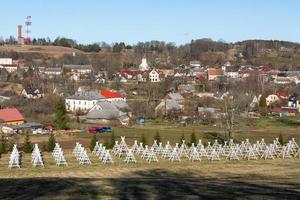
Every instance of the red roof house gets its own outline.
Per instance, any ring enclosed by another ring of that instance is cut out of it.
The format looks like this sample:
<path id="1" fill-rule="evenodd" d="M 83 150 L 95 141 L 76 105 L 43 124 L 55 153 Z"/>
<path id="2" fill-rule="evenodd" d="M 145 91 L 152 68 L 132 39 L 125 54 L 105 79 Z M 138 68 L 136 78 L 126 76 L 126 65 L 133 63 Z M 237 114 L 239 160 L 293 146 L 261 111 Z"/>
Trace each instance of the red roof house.
<path id="1" fill-rule="evenodd" d="M 25 123 L 24 122 L 24 118 L 22 114 L 15 108 L 7 108 L 3 109 L 0 109 L 0 122 L 7 124 L 16 125 Z"/>
<path id="2" fill-rule="evenodd" d="M 222 69 L 214 68 L 209 68 L 208 71 L 208 80 L 216 80 L 218 77 L 223 75 Z"/>

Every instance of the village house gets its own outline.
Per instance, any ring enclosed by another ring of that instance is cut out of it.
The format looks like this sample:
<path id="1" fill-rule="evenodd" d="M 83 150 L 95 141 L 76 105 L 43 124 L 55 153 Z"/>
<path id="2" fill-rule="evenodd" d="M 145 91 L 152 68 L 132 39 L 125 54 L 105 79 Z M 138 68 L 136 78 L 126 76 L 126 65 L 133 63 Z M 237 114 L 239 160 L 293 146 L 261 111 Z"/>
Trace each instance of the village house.
<path id="1" fill-rule="evenodd" d="M 106 98 L 104 97 L 97 92 L 89 91 L 88 92 L 78 93 L 74 95 L 67 97 L 65 101 L 67 111 L 71 112 L 75 112 L 79 111 L 86 112 L 90 110 L 98 101 L 103 100 Z"/>
<path id="2" fill-rule="evenodd" d="M 60 76 L 62 73 L 62 68 L 57 67 L 54 67 L 50 68 L 45 68 L 44 72 L 48 77 L 52 78 L 58 76 Z"/>
<path id="3" fill-rule="evenodd" d="M 69 79 L 75 81 L 79 81 L 83 79 L 87 78 L 92 74 L 93 70 L 92 66 L 90 65 L 63 65 L 62 69 L 65 74 L 69 75 Z"/>
<path id="4" fill-rule="evenodd" d="M 197 60 L 192 60 L 194 61 L 190 61 L 189 64 L 190 67 L 201 67 L 201 62 Z"/>
<path id="5" fill-rule="evenodd" d="M 289 98 L 288 103 L 288 107 L 292 107 L 300 109 L 300 101 L 297 97 L 296 95 L 291 95 Z"/>
<path id="6" fill-rule="evenodd" d="M 17 71 L 18 67 L 18 65 L 13 63 L 13 62 L 12 58 L 0 58 L 0 69 L 2 68 L 6 69 L 8 73 L 11 73 Z"/>
<path id="7" fill-rule="evenodd" d="M 179 93 L 168 93 L 170 94 L 166 95 L 164 99 L 162 99 L 160 103 L 156 106 L 155 110 L 155 114 L 156 116 L 159 114 L 165 115 L 171 112 L 179 112 L 183 110 L 184 106 L 183 107 L 184 99 Z"/>
<path id="8" fill-rule="evenodd" d="M 64 64 L 62 68 L 63 68 L 63 70 L 69 71 L 74 73 L 83 75 L 87 74 L 91 74 L 93 70 L 92 65 L 66 65 Z"/>
<path id="9" fill-rule="evenodd" d="M 35 88 L 27 87 L 23 89 L 21 93 L 22 96 L 28 99 L 35 99 L 42 98 L 44 97 L 44 93 L 42 89 L 40 88 Z"/>
<path id="10" fill-rule="evenodd" d="M 211 81 L 217 80 L 219 77 L 223 76 L 223 72 L 222 69 L 214 68 L 208 68 L 207 72 L 208 80 Z"/>
<path id="11" fill-rule="evenodd" d="M 122 111 L 122 109 L 127 109 L 129 108 L 126 102 L 120 100 L 109 102 L 111 101 L 104 100 L 106 101 L 100 101 L 90 109 L 86 116 L 86 119 L 88 123 L 94 123 L 109 124 L 115 121 L 119 121 L 122 125 L 128 125 L 129 121 L 129 117 L 127 113 Z"/>
<path id="12" fill-rule="evenodd" d="M 194 93 L 196 92 L 195 85 L 191 84 L 180 84 L 178 87 L 178 89 L 179 93 L 183 94 Z"/>
<path id="13" fill-rule="evenodd" d="M 299 110 L 298 108 L 290 107 L 277 107 L 273 108 L 271 112 L 273 115 L 277 115 L 281 117 L 286 116 L 294 116 L 299 115 Z"/>
<path id="14" fill-rule="evenodd" d="M 164 77 L 164 74 L 160 71 L 156 69 L 152 69 L 149 73 L 148 78 L 150 82 L 161 82 Z"/>
<path id="15" fill-rule="evenodd" d="M 22 114 L 15 108 L 6 108 L 4 109 L 0 109 L 0 123 L 8 125 L 16 125 L 23 124 L 25 120 Z"/>

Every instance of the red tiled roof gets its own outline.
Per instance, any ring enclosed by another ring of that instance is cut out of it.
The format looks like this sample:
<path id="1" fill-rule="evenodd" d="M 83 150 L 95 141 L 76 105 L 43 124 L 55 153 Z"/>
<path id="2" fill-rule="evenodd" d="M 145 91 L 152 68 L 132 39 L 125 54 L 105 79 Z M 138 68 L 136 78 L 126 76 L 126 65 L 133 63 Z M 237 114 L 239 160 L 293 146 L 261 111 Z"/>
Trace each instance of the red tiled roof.
<path id="1" fill-rule="evenodd" d="M 135 75 L 142 74 L 142 71 L 138 70 L 120 70 L 120 74 Z"/>
<path id="2" fill-rule="evenodd" d="M 279 98 L 286 99 L 288 98 L 288 94 L 285 92 L 277 92 L 276 94 Z"/>
<path id="3" fill-rule="evenodd" d="M 114 92 L 110 90 L 102 89 L 103 90 L 99 90 L 99 93 L 106 98 L 124 98 L 126 97 L 120 94 L 121 93 Z"/>
<path id="4" fill-rule="evenodd" d="M 20 112 L 15 108 L 8 108 L 4 109 L 0 109 L 0 121 L 8 122 L 19 121 L 23 121 L 24 119 L 24 118 Z"/>
<path id="5" fill-rule="evenodd" d="M 220 69 L 215 68 L 212 68 L 208 69 L 208 75 L 211 76 L 222 75 L 222 70 Z"/>

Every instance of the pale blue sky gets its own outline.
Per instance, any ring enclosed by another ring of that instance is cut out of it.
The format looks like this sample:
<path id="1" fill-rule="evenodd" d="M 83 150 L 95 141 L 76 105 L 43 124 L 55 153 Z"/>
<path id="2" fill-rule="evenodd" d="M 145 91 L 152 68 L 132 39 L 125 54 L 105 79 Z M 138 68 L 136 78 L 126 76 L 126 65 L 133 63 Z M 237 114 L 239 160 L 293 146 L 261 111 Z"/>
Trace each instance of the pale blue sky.
<path id="1" fill-rule="evenodd" d="M 238 41 L 248 39 L 273 39 L 286 40 L 300 42 L 300 30 L 299 26 L 300 12 L 300 0 L 294 0 L 175 0 L 25 0 L 2 0 L 0 4 L 0 36 L 7 37 L 11 35 L 17 36 L 17 24 L 24 24 L 24 20 L 27 15 L 32 15 L 32 37 L 49 37 L 53 39 L 58 36 L 63 36 L 75 39 L 81 43 L 85 43 L 105 41 L 109 43 L 123 41 L 132 44 L 139 41 L 160 40 L 182 44 L 188 42 L 193 39 L 206 38 L 211 38 L 215 40 L 223 39 L 230 42 Z"/>

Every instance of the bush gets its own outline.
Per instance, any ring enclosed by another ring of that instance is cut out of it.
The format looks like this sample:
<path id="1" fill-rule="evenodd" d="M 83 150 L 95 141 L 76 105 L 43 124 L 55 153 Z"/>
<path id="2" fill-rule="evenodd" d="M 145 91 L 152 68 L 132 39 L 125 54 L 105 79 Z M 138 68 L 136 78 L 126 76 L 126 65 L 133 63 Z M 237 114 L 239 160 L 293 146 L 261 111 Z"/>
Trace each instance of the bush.
<path id="1" fill-rule="evenodd" d="M 189 145 L 190 147 L 193 143 L 196 144 L 197 142 L 197 140 L 195 132 L 193 131 L 190 137 L 190 141 Z"/>
<path id="2" fill-rule="evenodd" d="M 56 141 L 55 137 L 53 133 L 51 133 L 48 140 L 47 149 L 48 152 L 52 152 L 54 150 Z"/>
<path id="3" fill-rule="evenodd" d="M 92 152 L 96 144 L 97 140 L 97 135 L 98 134 L 94 133 L 91 139 L 89 149 L 90 147 L 90 149 Z"/>
<path id="4" fill-rule="evenodd" d="M 145 148 L 145 144 L 146 146 L 147 144 L 146 138 L 144 134 L 142 134 L 140 142 L 142 142 L 142 143 Z"/>
<path id="5" fill-rule="evenodd" d="M 5 139 L 3 135 L 1 135 L 0 146 L 0 154 L 6 153 L 7 151 L 6 147 L 6 143 Z"/>
<path id="6" fill-rule="evenodd" d="M 280 134 L 278 140 L 281 145 L 284 145 L 284 142 L 282 134 Z"/>
<path id="7" fill-rule="evenodd" d="M 30 137 L 28 133 L 27 133 L 25 137 L 23 147 L 22 145 L 22 150 L 26 153 L 31 153 L 33 150 L 33 146 L 30 140 Z"/>
<path id="8" fill-rule="evenodd" d="M 157 142 L 158 145 L 161 141 L 160 135 L 158 130 L 156 130 L 156 134 L 154 138 L 154 140 L 158 141 Z"/>

